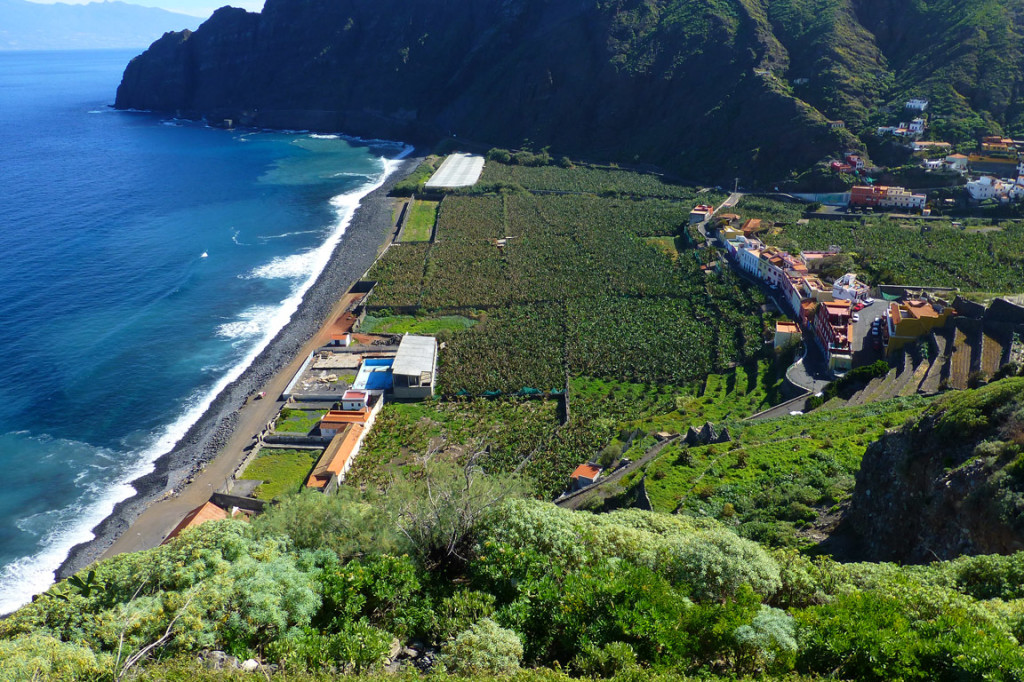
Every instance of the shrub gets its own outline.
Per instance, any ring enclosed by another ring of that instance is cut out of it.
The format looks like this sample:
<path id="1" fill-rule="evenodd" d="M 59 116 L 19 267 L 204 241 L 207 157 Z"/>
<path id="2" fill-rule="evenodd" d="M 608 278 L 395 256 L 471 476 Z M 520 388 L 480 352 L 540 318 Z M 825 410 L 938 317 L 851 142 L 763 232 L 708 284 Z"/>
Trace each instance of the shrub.
<path id="1" fill-rule="evenodd" d="M 570 666 L 576 673 L 583 677 L 596 678 L 614 678 L 619 677 L 626 673 L 638 671 L 640 667 L 634 650 L 629 644 L 622 642 L 611 642 L 601 647 L 591 643 L 585 644 L 577 655 L 572 659 Z"/>
<path id="2" fill-rule="evenodd" d="M 523 655 L 523 646 L 515 632 L 501 627 L 489 618 L 484 618 L 457 636 L 454 641 L 444 647 L 438 661 L 451 673 L 467 675 L 501 674 L 513 672 L 518 669 Z"/>
<path id="3" fill-rule="evenodd" d="M 308 628 L 275 641 L 267 650 L 267 656 L 290 670 L 318 671 L 335 667 L 345 672 L 361 673 L 379 668 L 389 653 L 393 639 L 391 635 L 361 620 L 349 623 L 342 632 L 329 634 Z"/>
<path id="4" fill-rule="evenodd" d="M 367 554 L 394 551 L 397 540 L 392 522 L 374 505 L 360 499 L 357 490 L 343 487 L 334 495 L 324 495 L 317 491 L 303 490 L 298 494 L 286 497 L 254 520 L 252 526 L 257 535 L 268 537 L 285 537 L 296 550 L 328 548 L 342 558 L 362 556 Z"/>
<path id="5" fill-rule="evenodd" d="M 787 669 L 791 668 L 798 648 L 795 633 L 795 623 L 792 617 L 782 610 L 763 605 L 758 614 L 749 625 L 745 625 L 736 629 L 735 636 L 741 652 L 741 666 L 752 672 L 759 671 Z"/>
<path id="6" fill-rule="evenodd" d="M 977 599 L 1017 599 L 1024 598 L 1024 551 L 1008 556 L 991 555 L 961 558 L 951 564 L 954 574 L 957 589 Z"/>
<path id="7" fill-rule="evenodd" d="M 688 538 L 673 538 L 665 542 L 658 550 L 658 571 L 673 583 L 685 585 L 695 600 L 702 601 L 726 601 L 733 597 L 741 585 L 748 585 L 763 596 L 770 596 L 781 587 L 778 566 L 765 550 L 753 542 L 743 539 L 728 531 L 723 530 L 715 532 L 704 532 Z"/>
<path id="8" fill-rule="evenodd" d="M 109 657 L 103 656 L 97 657 L 93 651 L 83 646 L 61 641 L 49 636 L 35 634 L 6 641 L 0 641 L 0 680 L 57 680 L 96 679 L 109 670 L 110 662 Z"/>

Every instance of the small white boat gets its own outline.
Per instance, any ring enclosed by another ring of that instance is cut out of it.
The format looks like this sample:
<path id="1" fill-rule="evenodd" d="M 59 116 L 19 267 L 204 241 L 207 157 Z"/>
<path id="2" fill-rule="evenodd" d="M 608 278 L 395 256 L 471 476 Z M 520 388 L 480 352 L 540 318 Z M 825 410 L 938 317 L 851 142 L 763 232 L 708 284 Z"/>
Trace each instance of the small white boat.
<path id="1" fill-rule="evenodd" d="M 203 258 L 208 258 L 208 253 L 204 251 L 201 255 L 200 257 Z"/>

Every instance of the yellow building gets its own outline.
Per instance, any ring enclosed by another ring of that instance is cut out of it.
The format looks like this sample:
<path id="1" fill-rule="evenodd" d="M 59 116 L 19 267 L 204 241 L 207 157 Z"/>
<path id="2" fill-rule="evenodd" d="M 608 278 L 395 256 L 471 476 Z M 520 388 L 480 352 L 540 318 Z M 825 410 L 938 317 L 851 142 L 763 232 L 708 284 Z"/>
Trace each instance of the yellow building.
<path id="1" fill-rule="evenodd" d="M 886 354 L 890 355 L 901 349 L 907 344 L 913 342 L 933 329 L 944 325 L 949 317 L 955 314 L 954 308 L 940 306 L 921 300 L 912 300 L 899 303 L 894 302 L 890 304 L 887 319 L 888 340 L 886 346 Z"/>

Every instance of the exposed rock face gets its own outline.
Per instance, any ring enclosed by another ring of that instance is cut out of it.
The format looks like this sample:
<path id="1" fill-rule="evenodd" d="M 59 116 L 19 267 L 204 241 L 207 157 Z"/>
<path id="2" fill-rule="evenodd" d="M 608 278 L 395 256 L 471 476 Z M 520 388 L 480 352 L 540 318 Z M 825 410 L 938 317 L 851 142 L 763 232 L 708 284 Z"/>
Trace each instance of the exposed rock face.
<path id="1" fill-rule="evenodd" d="M 858 536 L 862 549 L 860 559 L 877 561 L 924 562 L 967 554 L 1010 553 L 1024 549 L 1024 484 L 1019 463 L 1021 444 L 1020 420 L 1024 415 L 1024 380 L 1011 378 L 979 390 L 949 395 L 938 410 L 924 417 L 918 424 L 895 430 L 869 446 L 864 456 L 847 519 Z M 963 419 L 963 405 L 972 401 L 970 419 Z M 984 400 L 1000 388 L 1005 395 L 998 400 Z M 985 426 L 968 430 L 959 424 L 981 423 Z"/>
<path id="2" fill-rule="evenodd" d="M 171 112 L 182 116 L 260 126 L 304 128 L 413 140 L 433 140 L 448 133 L 497 145 L 554 144 L 555 152 L 654 163 L 704 177 L 773 176 L 814 161 L 852 139 L 846 130 L 830 130 L 823 115 L 792 95 L 773 77 L 755 70 L 786 66 L 785 52 L 773 37 L 765 17 L 737 1 L 730 13 L 720 14 L 686 3 L 652 4 L 602 3 L 580 0 L 487 0 L 416 3 L 397 0 L 268 0 L 261 15 L 223 7 L 196 31 L 167 34 L 127 66 L 115 106 Z M 668 9 L 678 5 L 694 17 L 673 18 Z"/>

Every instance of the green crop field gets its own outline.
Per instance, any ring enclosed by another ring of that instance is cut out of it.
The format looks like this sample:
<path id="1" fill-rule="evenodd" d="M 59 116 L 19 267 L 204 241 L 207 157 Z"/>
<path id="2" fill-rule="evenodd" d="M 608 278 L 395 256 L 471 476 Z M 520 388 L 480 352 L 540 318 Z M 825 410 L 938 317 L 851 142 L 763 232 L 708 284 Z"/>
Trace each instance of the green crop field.
<path id="1" fill-rule="evenodd" d="M 437 212 L 438 202 L 434 201 L 415 200 L 409 209 L 410 213 L 402 235 L 402 242 L 420 242 L 429 241 L 434 228 Z"/>
<path id="2" fill-rule="evenodd" d="M 455 313 L 480 320 L 473 328 L 454 332 L 440 356 L 439 389 L 442 394 L 520 391 L 524 388 L 547 390 L 564 386 L 567 377 L 587 375 L 642 382 L 684 384 L 760 353 L 770 320 L 761 316 L 762 293 L 741 283 L 731 272 L 705 275 L 689 249 L 672 256 L 646 240 L 652 237 L 676 238 L 688 221 L 689 205 L 667 201 L 581 195 L 534 195 L 516 192 L 446 197 L 440 206 L 435 244 L 392 247 L 368 275 L 379 282 L 368 304 L 372 313 L 400 306 L 416 308 L 416 317 L 435 318 Z M 585 169 L 557 169 L 557 173 L 583 173 Z"/>
<path id="3" fill-rule="evenodd" d="M 279 416 L 275 428 L 277 432 L 300 434 L 307 434 L 314 429 L 327 410 L 317 410 L 307 411 L 290 408 L 283 408 Z"/>
<path id="4" fill-rule="evenodd" d="M 1024 241 L 1024 223 L 1004 222 L 997 226 L 981 225 L 976 221 L 964 221 L 966 229 L 955 227 L 948 221 L 929 221 L 901 220 L 878 215 L 857 220 L 837 220 L 811 219 L 805 224 L 796 224 L 803 211 L 802 205 L 780 202 L 757 197 L 743 197 L 736 210 L 744 217 L 759 217 L 783 224 L 782 228 L 761 235 L 767 243 L 806 250 L 825 250 L 837 245 L 850 266 L 871 283 L 926 286 L 959 287 L 966 291 L 1017 293 L 1024 291 L 1024 251 L 1019 247 Z"/>
<path id="5" fill-rule="evenodd" d="M 255 489 L 255 497 L 259 499 L 269 501 L 288 493 L 292 493 L 300 489 L 323 450 L 304 450 L 264 448 L 246 469 L 240 479 L 245 480 L 260 480 L 264 482 Z"/>
<path id="6" fill-rule="evenodd" d="M 699 194 L 697 188 L 675 183 L 657 174 L 632 172 L 620 169 L 592 167 L 582 165 L 566 168 L 551 165 L 543 166 L 508 165 L 493 161 L 487 161 L 479 184 L 486 188 L 498 183 L 517 185 L 530 190 L 562 191 L 601 194 L 618 194 L 645 197 L 661 197 L 688 201 L 697 200 L 701 203 L 717 203 L 724 200 L 726 194 L 712 191 Z"/>

